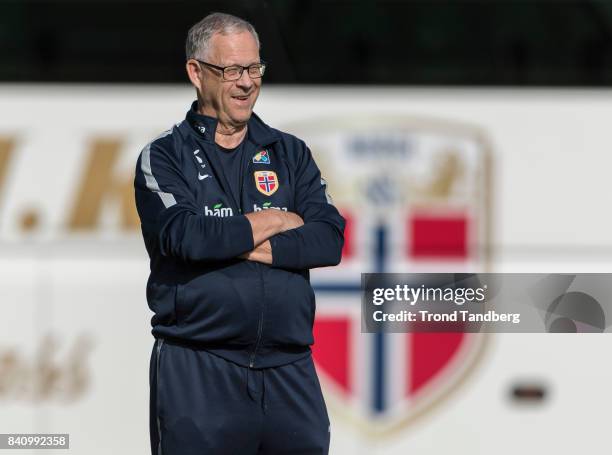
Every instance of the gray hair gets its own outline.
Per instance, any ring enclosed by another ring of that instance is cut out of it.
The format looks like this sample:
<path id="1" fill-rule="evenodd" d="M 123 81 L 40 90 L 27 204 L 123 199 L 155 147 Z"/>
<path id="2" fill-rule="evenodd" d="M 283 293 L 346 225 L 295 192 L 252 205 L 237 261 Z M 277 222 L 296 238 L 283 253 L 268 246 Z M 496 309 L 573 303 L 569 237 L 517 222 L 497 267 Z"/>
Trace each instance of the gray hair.
<path id="1" fill-rule="evenodd" d="M 214 34 L 219 33 L 224 35 L 249 31 L 255 40 L 259 49 L 260 46 L 258 34 L 250 23 L 238 17 L 228 14 L 216 12 L 210 14 L 191 27 L 188 32 L 185 47 L 187 59 L 194 58 L 207 58 L 211 39 Z"/>

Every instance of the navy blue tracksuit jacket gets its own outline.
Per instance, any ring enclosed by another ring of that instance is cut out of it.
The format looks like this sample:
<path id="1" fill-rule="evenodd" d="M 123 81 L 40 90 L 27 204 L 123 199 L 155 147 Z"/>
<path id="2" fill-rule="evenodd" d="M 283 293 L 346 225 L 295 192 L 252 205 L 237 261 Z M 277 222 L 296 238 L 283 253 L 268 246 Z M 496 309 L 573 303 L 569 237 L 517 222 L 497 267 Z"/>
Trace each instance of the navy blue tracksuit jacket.
<path id="1" fill-rule="evenodd" d="M 238 200 L 233 197 L 228 184 L 229 177 L 222 173 L 214 139 L 217 119 L 195 113 L 195 102 L 184 120 L 158 137 L 142 151 L 136 166 L 135 196 L 146 248 L 150 257 L 150 275 L 147 285 L 147 301 L 153 313 L 153 336 L 200 348 L 245 367 L 262 368 L 284 365 L 309 355 L 315 309 L 315 296 L 309 281 L 309 268 L 335 265 L 340 262 L 345 222 L 327 195 L 326 186 L 307 146 L 298 138 L 270 127 L 254 114 L 249 121 L 240 175 L 241 188 Z M 270 237 L 273 261 L 272 266 L 237 258 L 254 248 L 252 232 L 246 213 L 273 209 L 295 212 L 303 218 L 304 226 Z"/>

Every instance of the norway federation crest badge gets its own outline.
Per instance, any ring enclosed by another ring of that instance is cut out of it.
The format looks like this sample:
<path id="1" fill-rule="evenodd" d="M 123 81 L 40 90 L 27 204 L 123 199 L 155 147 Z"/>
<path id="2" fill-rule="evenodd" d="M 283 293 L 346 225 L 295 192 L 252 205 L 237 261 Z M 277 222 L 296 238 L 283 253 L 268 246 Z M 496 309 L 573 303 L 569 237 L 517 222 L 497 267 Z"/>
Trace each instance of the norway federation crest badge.
<path id="1" fill-rule="evenodd" d="M 255 181 L 258 191 L 267 196 L 270 196 L 276 192 L 278 188 L 279 184 L 277 176 L 275 172 L 271 171 L 255 171 L 254 174 Z"/>

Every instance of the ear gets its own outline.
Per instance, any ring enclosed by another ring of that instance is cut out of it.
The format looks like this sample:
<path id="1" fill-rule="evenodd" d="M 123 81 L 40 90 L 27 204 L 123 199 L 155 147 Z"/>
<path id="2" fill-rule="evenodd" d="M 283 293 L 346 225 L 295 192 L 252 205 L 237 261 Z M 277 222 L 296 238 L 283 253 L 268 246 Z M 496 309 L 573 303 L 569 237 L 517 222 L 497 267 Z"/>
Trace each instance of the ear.
<path id="1" fill-rule="evenodd" d="M 203 80 L 203 73 L 199 63 L 194 59 L 189 59 L 186 63 L 186 69 L 189 79 L 196 89 L 198 89 L 201 87 Z"/>

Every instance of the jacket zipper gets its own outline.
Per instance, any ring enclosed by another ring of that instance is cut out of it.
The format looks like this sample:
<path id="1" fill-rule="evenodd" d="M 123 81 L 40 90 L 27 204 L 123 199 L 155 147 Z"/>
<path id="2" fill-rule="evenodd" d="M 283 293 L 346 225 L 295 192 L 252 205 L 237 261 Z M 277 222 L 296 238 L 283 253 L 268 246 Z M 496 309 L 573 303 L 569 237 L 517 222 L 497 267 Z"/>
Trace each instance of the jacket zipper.
<path id="1" fill-rule="evenodd" d="M 262 336 L 265 300 L 265 295 L 263 273 L 259 264 L 256 264 L 260 274 L 261 292 L 261 309 L 259 317 L 256 341 L 250 357 L 249 365 L 250 369 L 254 367 L 256 353 Z M 240 204 L 242 210 L 242 202 L 244 182 L 245 178 L 248 178 L 249 170 L 251 163 L 252 150 L 249 150 L 249 152 L 245 154 L 248 159 L 246 166 L 246 176 L 243 174 L 240 185 Z M 260 146 L 256 145 L 254 151 L 258 150 Z M 244 164 L 242 167 L 244 171 Z"/>
<path id="2" fill-rule="evenodd" d="M 249 363 L 250 368 L 254 367 L 257 350 L 261 341 L 263 329 L 263 324 L 265 309 L 265 295 L 264 280 L 262 268 L 262 265 L 256 264 L 260 274 L 261 292 L 261 309 L 259 317 L 257 335 L 254 347 L 251 353 Z M 246 166 L 246 176 L 242 175 L 240 186 L 240 213 L 242 213 L 242 203 L 244 182 L 245 178 L 249 178 L 249 170 L 251 166 L 251 159 L 253 155 L 253 151 L 252 150 L 247 153 L 245 153 L 247 161 Z M 263 148 L 260 144 L 256 144 L 254 152 Z M 244 172 L 244 164 L 242 169 Z"/>
<path id="3" fill-rule="evenodd" d="M 264 284 L 263 273 L 260 266 L 258 265 L 260 275 L 261 289 L 261 308 L 260 315 L 258 323 L 258 329 L 256 341 L 252 352 L 250 358 L 249 367 L 252 368 L 254 367 L 256 353 L 260 342 L 262 337 L 263 325 L 264 314 L 265 308 L 265 295 Z"/>

